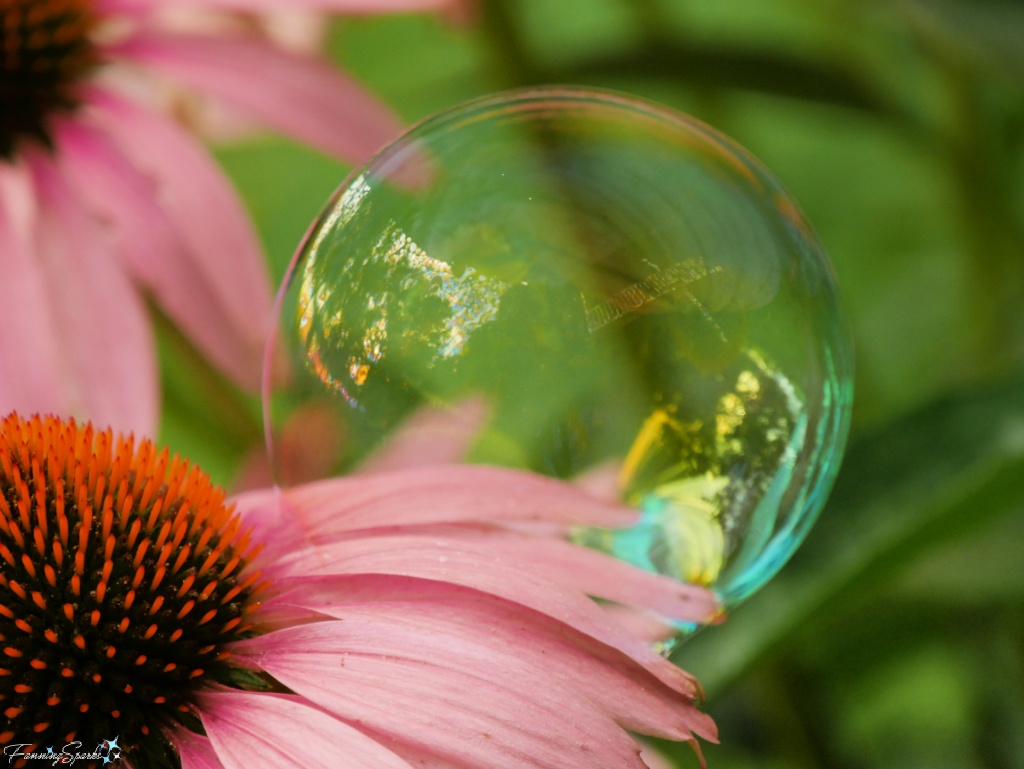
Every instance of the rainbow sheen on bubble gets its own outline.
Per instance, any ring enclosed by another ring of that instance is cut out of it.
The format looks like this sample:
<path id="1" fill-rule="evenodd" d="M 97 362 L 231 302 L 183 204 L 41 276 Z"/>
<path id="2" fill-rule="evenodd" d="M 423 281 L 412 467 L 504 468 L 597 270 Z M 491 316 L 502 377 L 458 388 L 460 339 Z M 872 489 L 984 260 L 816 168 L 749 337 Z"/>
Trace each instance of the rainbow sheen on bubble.
<path id="1" fill-rule="evenodd" d="M 838 465 L 850 415 L 852 356 L 828 259 L 796 204 L 748 152 L 701 123 L 662 107 L 618 94 L 567 89 L 536 89 L 483 98 L 449 110 L 413 128 L 345 182 L 316 222 L 291 267 L 282 296 L 280 343 L 295 357 L 297 373 L 290 393 L 277 393 L 273 405 L 311 399 L 330 402 L 346 439 L 333 471 L 346 471 L 364 461 L 419 415 L 483 404 L 465 461 L 504 465 L 601 486 L 640 512 L 637 526 L 624 530 L 579 529 L 574 539 L 676 579 L 712 586 L 729 607 L 769 580 L 799 545 L 823 504 Z"/>

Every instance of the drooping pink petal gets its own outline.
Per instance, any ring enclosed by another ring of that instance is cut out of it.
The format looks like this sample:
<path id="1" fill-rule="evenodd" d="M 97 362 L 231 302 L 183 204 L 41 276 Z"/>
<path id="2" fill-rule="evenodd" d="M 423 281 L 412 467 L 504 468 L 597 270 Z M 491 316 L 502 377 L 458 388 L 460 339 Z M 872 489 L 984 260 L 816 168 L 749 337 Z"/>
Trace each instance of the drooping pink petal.
<path id="1" fill-rule="evenodd" d="M 609 555 L 562 540 L 549 537 L 523 536 L 513 532 L 503 533 L 488 527 L 448 527 L 441 536 L 452 544 L 490 555 L 502 561 L 519 564 L 560 584 L 570 586 L 590 596 L 653 610 L 672 620 L 699 623 L 708 621 L 720 608 L 714 594 L 705 588 L 680 582 L 669 577 L 644 571 Z"/>
<path id="2" fill-rule="evenodd" d="M 594 597 L 654 610 L 666 618 L 682 622 L 708 622 L 720 608 L 713 593 L 702 587 L 686 584 L 666 576 L 650 573 L 603 553 L 554 538 L 528 536 L 495 527 L 448 526 L 431 528 L 402 528 L 381 530 L 365 530 L 340 537 L 321 546 L 315 554 L 298 554 L 283 560 L 277 567 L 293 561 L 297 573 L 306 557 L 312 563 L 329 564 L 352 553 L 385 552 L 407 548 L 436 550 L 440 560 L 451 550 L 523 568 L 536 575 Z"/>
<path id="3" fill-rule="evenodd" d="M 54 129 L 62 167 L 78 191 L 83 204 L 96 215 L 109 222 L 122 262 L 133 277 L 150 291 L 158 304 L 211 360 L 230 376 L 241 382 L 250 382 L 260 363 L 261 351 L 253 342 L 251 330 L 235 326 L 225 307 L 230 284 L 208 280 L 169 217 L 159 205 L 157 184 L 151 179 L 142 176 L 104 134 L 83 122 L 66 120 L 55 121 Z"/>
<path id="4" fill-rule="evenodd" d="M 430 637 L 421 625 L 417 634 L 393 624 L 367 619 L 323 622 L 282 630 L 263 638 L 262 650 L 251 660 L 291 690 L 377 737 L 416 766 L 503 769 L 642 769 L 637 745 L 598 707 L 572 689 L 544 682 L 524 668 L 520 679 L 502 674 L 499 664 L 489 666 L 487 652 L 460 641 L 457 634 Z M 460 656 L 459 666 L 449 664 Z"/>
<path id="5" fill-rule="evenodd" d="M 196 734 L 183 728 L 177 730 L 169 736 L 177 750 L 181 763 L 181 769 L 224 769 L 211 742 L 207 737 Z"/>
<path id="6" fill-rule="evenodd" d="M 575 630 L 554 617 L 535 612 L 500 598 L 456 585 L 382 575 L 360 575 L 338 579 L 322 579 L 302 585 L 281 598 L 343 621 L 345 651 L 400 655 L 486 677 L 512 688 L 550 687 L 570 699 L 581 695 L 600 707 L 626 728 L 671 739 L 690 739 L 692 729 L 709 738 L 716 736 L 711 720 L 694 709 L 690 698 L 664 685 L 627 655 Z M 259 655 L 275 646 L 276 636 L 242 642 L 234 651 Z"/>
<path id="7" fill-rule="evenodd" d="M 593 498 L 569 484 L 544 478 L 527 472 L 485 466 L 463 465 L 447 465 L 324 480 L 285 491 L 281 499 L 291 507 L 295 520 L 300 521 L 307 537 L 314 540 L 348 530 L 367 528 L 445 523 L 503 521 L 539 521 L 564 525 L 625 526 L 635 523 L 637 512 L 623 506 Z M 243 495 L 235 500 L 243 513 L 266 501 L 267 497 Z M 253 510 L 254 519 L 262 514 Z"/>
<path id="8" fill-rule="evenodd" d="M 272 127 L 327 152 L 359 164 L 400 133 L 401 125 L 393 113 L 361 86 L 342 72 L 322 61 L 283 50 L 257 37 L 176 34 L 143 28 L 132 37 L 107 49 L 108 54 L 140 62 L 250 114 Z"/>
<path id="9" fill-rule="evenodd" d="M 250 221 L 235 191 L 208 154 L 185 133 L 169 121 L 108 92 L 93 88 L 89 92 L 89 118 L 101 127 L 136 168 L 154 184 L 161 207 L 181 237 L 201 281 L 215 288 L 231 328 L 245 335 L 245 350 L 254 368 L 240 384 L 254 390 L 259 384 L 259 362 L 270 325 L 271 289 L 261 251 Z"/>
<path id="10" fill-rule="evenodd" d="M 0 412 L 3 416 L 15 410 L 24 414 L 65 412 L 67 404 L 61 389 L 62 373 L 46 278 L 30 247 L 26 232 L 20 232 L 12 214 L 19 203 L 28 204 L 28 200 L 14 200 L 13 197 L 28 198 L 33 195 L 30 179 L 19 171 L 6 164 L 0 164 L 0 286 Z"/>
<path id="11" fill-rule="evenodd" d="M 343 766 L 347 769 L 413 769 L 408 763 L 360 731 L 293 696 L 235 691 L 203 693 L 198 699 L 203 725 L 225 769 L 284 769 L 291 767 L 306 769 L 315 766 Z"/>
<path id="12" fill-rule="evenodd" d="M 265 574 L 275 580 L 275 587 L 282 591 L 320 576 L 369 574 L 402 576 L 466 587 L 500 597 L 558 619 L 568 625 L 632 657 L 670 687 L 691 697 L 697 693 L 697 686 L 692 678 L 619 626 L 586 595 L 565 585 L 554 582 L 528 568 L 456 546 L 445 546 L 429 537 L 395 536 L 384 539 L 356 539 L 299 550 L 263 567 Z"/>
<path id="13" fill-rule="evenodd" d="M 631 634 L 651 644 L 667 641 L 677 633 L 678 629 L 670 624 L 663 618 L 648 610 L 617 604 L 605 604 L 602 608 L 612 616 L 614 620 Z"/>
<path id="14" fill-rule="evenodd" d="M 662 755 L 656 748 L 641 741 L 640 743 L 642 748 L 641 757 L 648 769 L 678 769 L 677 765 Z M 699 747 L 696 743 L 692 743 L 699 756 Z"/>
<path id="15" fill-rule="evenodd" d="M 36 256 L 45 273 L 54 320 L 54 332 L 60 346 L 60 363 L 71 413 L 124 432 L 153 436 L 157 423 L 159 398 L 154 344 L 145 308 L 130 281 L 117 263 L 98 225 L 83 209 L 51 159 L 39 150 L 24 153 L 32 172 L 40 202 L 35 234 Z"/>
<path id="16" fill-rule="evenodd" d="M 421 466 L 450 464 L 462 461 L 487 421 L 487 406 L 482 399 L 472 398 L 448 408 L 425 408 L 418 411 L 401 425 L 382 447 L 358 468 L 358 472 L 379 472 Z"/>

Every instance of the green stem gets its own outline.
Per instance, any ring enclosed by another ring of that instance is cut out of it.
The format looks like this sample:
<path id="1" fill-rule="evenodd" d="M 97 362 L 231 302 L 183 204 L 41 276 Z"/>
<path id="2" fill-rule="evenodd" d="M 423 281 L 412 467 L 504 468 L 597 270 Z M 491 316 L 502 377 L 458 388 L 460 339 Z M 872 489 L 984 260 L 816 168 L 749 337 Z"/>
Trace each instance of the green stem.
<path id="1" fill-rule="evenodd" d="M 978 644 L 977 622 L 966 640 L 981 672 L 978 689 L 981 695 L 977 749 L 986 767 L 993 769 L 1021 769 L 1024 765 L 1024 673 L 1024 618 L 1019 607 L 1013 612 L 1001 607 L 988 616 L 996 618 L 990 622 L 991 632 L 987 633 L 983 644 Z"/>
<path id="2" fill-rule="evenodd" d="M 513 9 L 516 4 L 510 0 L 485 0 L 481 3 L 482 17 L 482 27 L 489 40 L 489 46 L 495 55 L 496 80 L 510 88 L 544 82 L 544 78 L 532 64 L 532 60 L 527 52 L 522 33 Z"/>
<path id="3" fill-rule="evenodd" d="M 985 98 L 984 87 L 977 74 L 955 64 L 947 68 L 957 107 L 958 123 L 947 147 L 947 160 L 956 185 L 962 225 L 967 240 L 974 279 L 975 312 L 982 322 L 981 359 L 976 363 L 981 374 L 995 374 L 1007 370 L 1009 364 L 1024 351 L 1024 326 L 1021 322 L 1020 309 L 1024 296 L 1024 235 L 1012 209 L 1013 186 L 1012 165 L 1006 161 L 1016 149 L 1006 146 L 1003 129 L 1004 115 Z"/>
<path id="4" fill-rule="evenodd" d="M 792 666 L 774 661 L 766 666 L 759 677 L 758 691 L 763 703 L 761 710 L 769 719 L 768 725 L 775 748 L 774 753 L 785 758 L 789 765 L 806 769 L 845 769 L 849 765 L 831 746 L 832 733 L 829 710 L 819 690 L 817 678 Z"/>
<path id="5" fill-rule="evenodd" d="M 181 331 L 154 303 L 150 302 L 150 310 L 159 339 L 168 355 L 164 355 L 165 380 L 187 381 L 187 386 L 165 388 L 165 401 L 179 411 L 189 415 L 194 424 L 201 425 L 204 436 L 234 452 L 241 451 L 262 440 L 262 419 L 255 397 L 245 393 L 218 371 Z M 169 366 L 174 368 L 173 374 L 166 373 Z"/>

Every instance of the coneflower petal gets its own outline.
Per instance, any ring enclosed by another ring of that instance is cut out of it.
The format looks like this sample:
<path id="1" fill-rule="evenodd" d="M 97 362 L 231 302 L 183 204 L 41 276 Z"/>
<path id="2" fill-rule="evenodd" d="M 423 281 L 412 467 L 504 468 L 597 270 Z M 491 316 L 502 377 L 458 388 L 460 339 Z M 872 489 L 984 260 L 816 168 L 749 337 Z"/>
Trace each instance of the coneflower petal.
<path id="1" fill-rule="evenodd" d="M 178 751 L 182 769 L 225 769 L 218 757 L 216 751 L 208 738 L 180 728 L 172 735 L 172 740 Z"/>
<path id="2" fill-rule="evenodd" d="M 272 127 L 329 153 L 356 163 L 364 162 L 389 139 L 397 136 L 401 129 L 400 121 L 364 88 L 340 71 L 319 60 L 292 53 L 254 37 L 187 35 L 143 29 L 132 37 L 106 50 L 108 54 L 143 63 L 176 79 L 196 90 L 210 94 Z"/>
<path id="3" fill-rule="evenodd" d="M 31 198 L 31 184 L 20 169 L 0 165 L 0 214 L 0 308 L 0 359 L 4 362 L 0 369 L 0 403 L 5 408 L 18 409 L 28 413 L 55 411 L 65 406 L 60 387 L 59 351 L 47 290 L 47 280 L 23 233 L 19 233 L 11 215 L 15 207 L 9 197 Z"/>
<path id="4" fill-rule="evenodd" d="M 206 151 L 174 124 L 109 92 L 92 88 L 89 97 L 89 114 L 139 170 L 150 177 L 156 186 L 161 206 L 178 231 L 198 273 L 218 294 L 234 328 L 247 334 L 245 353 L 253 360 L 253 368 L 242 384 L 255 390 L 259 381 L 259 362 L 269 325 L 271 298 L 269 280 L 255 233 L 237 194 Z"/>
<path id="5" fill-rule="evenodd" d="M 453 584 L 423 581 L 406 577 L 368 574 L 309 582 L 281 597 L 280 602 L 292 602 L 345 622 L 337 627 L 347 654 L 397 654 L 491 678 L 500 683 L 527 691 L 551 686 L 568 699 L 582 696 L 601 707 L 626 728 L 672 739 L 689 739 L 691 730 L 713 740 L 716 728 L 707 716 L 696 711 L 689 697 L 666 686 L 629 656 L 571 628 L 557 618 L 536 612 L 501 598 Z M 298 643 L 292 631 L 270 634 L 257 641 L 243 641 L 233 647 L 235 653 L 259 655 L 280 653 Z"/>
<path id="6" fill-rule="evenodd" d="M 604 553 L 578 546 L 564 540 L 531 536 L 490 526 L 421 527 L 359 532 L 360 543 L 377 543 L 384 550 L 416 541 L 420 547 L 433 545 L 444 551 L 454 549 L 524 568 L 531 572 L 594 597 L 653 610 L 671 620 L 696 623 L 707 623 L 720 608 L 712 592 L 704 588 L 638 569 Z M 327 544 L 321 549 L 330 559 L 334 544 Z"/>
<path id="7" fill-rule="evenodd" d="M 37 259 L 45 272 L 54 322 L 55 338 L 61 344 L 60 361 L 66 400 L 62 411 L 90 416 L 121 431 L 150 435 L 155 432 L 158 412 L 158 388 L 155 349 L 149 321 L 140 297 L 109 251 L 97 222 L 86 215 L 55 163 L 40 151 L 26 151 L 24 155 L 32 174 L 40 204 L 34 236 Z"/>
<path id="8" fill-rule="evenodd" d="M 413 769 L 407 762 L 358 730 L 294 696 L 227 691 L 204 694 L 199 699 L 203 724 L 225 769 L 307 769 L 312 766 L 342 766 L 348 769 Z"/>
<path id="9" fill-rule="evenodd" d="M 432 582 L 446 582 L 485 592 L 551 616 L 580 631 L 633 657 L 669 686 L 688 695 L 696 694 L 696 686 L 692 679 L 639 640 L 626 632 L 584 594 L 552 581 L 526 568 L 499 560 L 484 554 L 440 546 L 425 537 L 393 537 L 387 542 L 358 539 L 316 547 L 315 553 L 297 552 L 283 559 L 278 569 L 269 572 L 279 587 L 301 584 L 301 580 L 309 577 L 335 575 L 382 574 L 413 577 Z"/>
<path id="10" fill-rule="evenodd" d="M 392 526 L 491 521 L 615 527 L 634 524 L 638 512 L 624 506 L 595 498 L 570 485 L 526 472 L 485 466 L 450 465 L 422 467 L 384 473 L 324 480 L 286 491 L 285 498 L 309 538 L 330 537 L 346 530 Z M 266 499 L 259 495 L 249 498 L 243 495 L 237 499 L 240 507 L 259 508 Z M 276 512 L 254 509 L 250 512 L 255 517 Z"/>
<path id="11" fill-rule="evenodd" d="M 486 675 L 472 675 L 446 666 L 399 655 L 368 653 L 357 640 L 358 652 L 347 652 L 345 622 L 328 622 L 281 631 L 290 637 L 286 652 L 278 655 L 271 652 L 260 657 L 260 665 L 283 684 L 342 719 L 358 725 L 416 765 L 502 769 L 558 768 L 563 769 L 641 769 L 637 746 L 606 714 L 582 697 L 565 697 L 552 686 L 537 690 L 507 686 Z"/>
<path id="12" fill-rule="evenodd" d="M 250 379 L 259 359 L 259 350 L 253 347 L 248 329 L 239 328 L 226 310 L 228 285 L 209 280 L 203 273 L 175 225 L 160 205 L 157 186 L 152 179 L 144 177 L 104 133 L 80 121 L 63 119 L 55 122 L 54 131 L 62 167 L 78 190 L 84 206 L 101 219 L 110 222 L 117 252 L 130 275 L 148 289 L 157 303 L 211 360 L 230 376 L 239 381 Z M 258 265 L 250 265 L 250 269 L 263 269 Z"/>

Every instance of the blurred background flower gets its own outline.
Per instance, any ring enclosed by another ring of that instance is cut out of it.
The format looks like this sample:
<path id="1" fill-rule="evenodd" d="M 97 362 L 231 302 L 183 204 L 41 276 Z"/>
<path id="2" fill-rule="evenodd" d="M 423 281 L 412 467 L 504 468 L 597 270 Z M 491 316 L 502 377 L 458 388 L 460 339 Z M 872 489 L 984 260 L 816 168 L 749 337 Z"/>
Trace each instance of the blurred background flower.
<path id="1" fill-rule="evenodd" d="M 287 5 L 308 13 L 289 24 L 280 3 L 215 1 L 187 3 L 140 0 L 4 0 L 0 7 L 3 62 L 0 72 L 0 329 L 0 409 L 69 414 L 153 435 L 159 415 L 158 370 L 150 310 L 181 340 L 242 388 L 255 391 L 269 314 L 271 289 L 258 239 L 231 185 L 194 139 L 165 113 L 181 114 L 183 86 L 224 107 L 227 115 L 264 124 L 347 161 L 363 160 L 400 128 L 390 110 L 345 74 L 316 57 L 317 21 L 308 11 L 392 12 L 449 9 L 453 3 L 436 0 L 321 1 Z M 251 14 L 277 10 L 279 15 L 262 18 Z"/>

